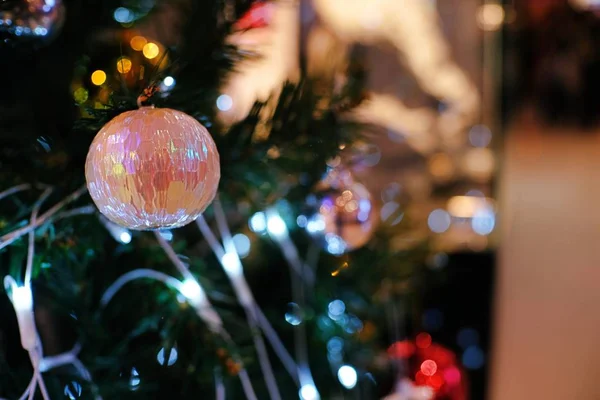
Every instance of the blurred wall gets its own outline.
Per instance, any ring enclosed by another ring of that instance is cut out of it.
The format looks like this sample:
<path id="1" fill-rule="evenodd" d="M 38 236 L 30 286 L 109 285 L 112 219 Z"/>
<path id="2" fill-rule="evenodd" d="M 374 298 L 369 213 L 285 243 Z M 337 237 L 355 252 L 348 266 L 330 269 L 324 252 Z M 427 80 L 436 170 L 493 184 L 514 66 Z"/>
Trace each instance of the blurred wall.
<path id="1" fill-rule="evenodd" d="M 600 212 L 600 136 L 593 134 L 542 126 L 531 117 L 525 117 L 512 126 L 506 145 L 501 192 L 502 208 L 502 244 L 500 253 L 495 316 L 495 332 L 493 346 L 490 400 L 589 400 L 600 399 L 600 348 L 597 341 L 600 336 Z"/>

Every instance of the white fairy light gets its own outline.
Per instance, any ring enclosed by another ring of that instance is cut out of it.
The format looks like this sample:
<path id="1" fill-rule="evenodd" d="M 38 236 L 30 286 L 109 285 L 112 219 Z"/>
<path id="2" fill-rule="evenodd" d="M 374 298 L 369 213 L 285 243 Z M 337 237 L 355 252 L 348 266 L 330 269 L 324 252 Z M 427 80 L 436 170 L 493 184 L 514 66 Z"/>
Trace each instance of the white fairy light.
<path id="1" fill-rule="evenodd" d="M 31 289 L 27 286 L 17 287 L 13 288 L 12 295 L 13 304 L 17 312 L 22 311 L 31 311 L 33 307 L 33 301 Z"/>
<path id="2" fill-rule="evenodd" d="M 318 391 L 314 384 L 304 384 L 299 391 L 299 396 L 301 400 L 320 400 L 320 396 Z"/>
<path id="3" fill-rule="evenodd" d="M 121 243 L 126 244 L 130 243 L 132 239 L 132 237 L 131 233 L 127 231 L 122 231 L 119 236 L 119 241 L 120 239 Z"/>
<path id="4" fill-rule="evenodd" d="M 263 233 L 267 228 L 267 222 L 266 218 L 265 213 L 261 212 L 257 212 L 250 218 L 249 223 L 250 228 L 253 232 L 258 233 Z"/>
<path id="5" fill-rule="evenodd" d="M 233 253 L 225 253 L 221 259 L 222 266 L 228 274 L 235 276 L 242 276 L 243 272 L 242 266 L 239 259 L 237 255 Z"/>
<path id="6" fill-rule="evenodd" d="M 357 383 L 358 377 L 356 370 L 352 366 L 346 365 L 342 365 L 338 370 L 337 375 L 338 379 L 342 385 L 347 389 L 351 389 L 355 387 Z"/>
<path id="7" fill-rule="evenodd" d="M 163 83 L 165 86 L 170 88 L 171 87 L 175 84 L 175 80 L 172 76 L 168 76 L 164 78 Z"/>
<path id="8" fill-rule="evenodd" d="M 132 234 L 128 229 L 118 225 L 102 215 L 99 215 L 99 219 L 102 224 L 116 241 L 122 244 L 129 244 L 132 239 Z"/>
<path id="9" fill-rule="evenodd" d="M 221 111 L 228 111 L 232 108 L 233 104 L 233 100 L 230 96 L 226 94 L 223 94 L 218 97 L 216 102 L 217 106 L 217 108 Z"/>
<path id="10" fill-rule="evenodd" d="M 275 213 L 270 213 L 267 218 L 267 229 L 270 235 L 276 238 L 281 238 L 287 236 L 287 227 L 285 223 L 279 214 Z"/>
<path id="11" fill-rule="evenodd" d="M 194 279 L 188 278 L 182 284 L 180 288 L 181 294 L 185 296 L 192 304 L 198 303 L 202 298 L 202 290 L 198 283 Z"/>

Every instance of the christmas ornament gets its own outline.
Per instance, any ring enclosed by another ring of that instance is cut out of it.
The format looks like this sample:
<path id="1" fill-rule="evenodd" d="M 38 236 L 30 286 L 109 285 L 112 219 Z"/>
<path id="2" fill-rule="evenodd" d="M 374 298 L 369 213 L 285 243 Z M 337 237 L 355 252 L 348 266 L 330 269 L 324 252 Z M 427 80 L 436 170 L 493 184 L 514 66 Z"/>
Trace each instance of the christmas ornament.
<path id="1" fill-rule="evenodd" d="M 61 0 L 11 0 L 0 2 L 0 39 L 48 38 L 55 35 L 61 28 L 64 21 L 65 8 Z"/>
<path id="2" fill-rule="evenodd" d="M 88 189 L 92 198 L 102 213 L 116 224 L 136 230 L 172 228 L 183 226 L 197 218 L 213 200 L 218 187 L 220 176 L 219 154 L 209 132 L 194 118 L 177 110 L 143 107 L 137 110 L 124 113 L 113 119 L 100 130 L 90 146 L 85 168 Z"/>
<path id="3" fill-rule="evenodd" d="M 368 242 L 371 237 L 375 227 L 375 223 L 377 219 L 373 208 L 370 194 L 364 186 L 354 181 L 349 171 L 338 169 L 330 172 L 320 184 L 320 195 L 318 201 L 309 201 L 316 211 L 314 215 L 307 219 L 305 227 L 310 234 L 323 240 L 326 249 L 329 253 L 337 255 L 359 248 Z"/>
<path id="4" fill-rule="evenodd" d="M 392 359 L 405 361 L 409 375 L 401 380 L 397 392 L 413 393 L 413 398 L 418 393 L 424 396 L 426 392 L 430 392 L 430 400 L 467 400 L 467 387 L 465 373 L 458 362 L 455 354 L 450 350 L 438 344 L 432 343 L 430 334 L 420 333 L 414 342 L 406 340 L 394 343 L 388 350 L 388 355 Z M 402 399 L 413 399 L 407 395 L 407 397 L 398 397 Z M 410 385 L 406 384 L 407 380 L 414 382 Z M 408 385 L 413 389 L 408 391 Z M 392 395 L 391 399 L 396 399 Z"/>

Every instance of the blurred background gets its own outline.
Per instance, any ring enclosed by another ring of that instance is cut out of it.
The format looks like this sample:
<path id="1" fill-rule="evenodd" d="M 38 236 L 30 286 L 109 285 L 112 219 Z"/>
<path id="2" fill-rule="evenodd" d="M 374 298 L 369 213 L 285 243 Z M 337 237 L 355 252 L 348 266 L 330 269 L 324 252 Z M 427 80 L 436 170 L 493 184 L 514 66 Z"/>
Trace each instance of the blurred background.
<path id="1" fill-rule="evenodd" d="M 262 58 L 241 61 L 219 91 L 217 125 L 227 128 L 247 117 L 256 100 L 266 101 L 287 80 L 295 81 L 303 70 L 314 78 L 330 77 L 340 88 L 346 83 L 348 60 L 356 56 L 366 75 L 367 89 L 363 101 L 350 118 L 364 123 L 364 139 L 343 153 L 350 159 L 332 158 L 327 166 L 348 168 L 371 195 L 378 220 L 400 228 L 392 241 L 395 251 L 426 245 L 427 262 L 410 279 L 410 290 L 393 287 L 389 292 L 410 292 L 417 295 L 385 312 L 390 327 L 384 338 L 389 359 L 403 359 L 422 350 L 417 369 L 406 372 L 409 382 L 435 390 L 388 396 L 387 400 L 463 400 L 600 399 L 596 377 L 600 371 L 600 352 L 596 345 L 600 330 L 600 250 L 600 224 L 598 176 L 600 169 L 600 142 L 597 131 L 600 108 L 600 0 L 339 0 L 263 1 L 248 2 L 248 13 L 236 20 L 236 31 L 228 40 L 249 54 L 260 53 Z M 119 35 L 107 29 L 94 36 L 96 48 L 128 49 L 110 66 L 121 79 L 144 63 L 160 72 L 164 60 L 158 54 L 179 41 L 176 32 L 159 28 L 179 18 L 166 2 L 152 15 L 153 20 Z M 82 69 L 72 80 L 70 98 L 60 100 L 101 109 L 109 97 L 106 72 Z M 449 360 L 441 383 L 432 379 L 435 370 L 427 376 L 420 361 Z M 119 6 L 112 17 L 119 28 L 130 28 L 134 20 L 131 10 Z M 37 89 L 34 82 L 15 93 L 21 103 L 38 104 L 29 98 Z M 177 81 L 169 76 L 160 81 L 160 90 L 168 94 Z M 42 104 L 42 112 L 58 119 L 52 104 Z M 305 216 L 301 215 L 296 224 L 313 234 Z M 444 385 L 457 389 L 453 392 L 431 394 Z M 6 64 L 2 68 L 25 75 L 26 71 Z M 17 118 L 24 124 L 38 125 L 35 118 Z M 360 248 L 371 237 L 359 237 L 354 238 Z M 257 295 L 259 302 L 273 300 L 263 293 Z"/>

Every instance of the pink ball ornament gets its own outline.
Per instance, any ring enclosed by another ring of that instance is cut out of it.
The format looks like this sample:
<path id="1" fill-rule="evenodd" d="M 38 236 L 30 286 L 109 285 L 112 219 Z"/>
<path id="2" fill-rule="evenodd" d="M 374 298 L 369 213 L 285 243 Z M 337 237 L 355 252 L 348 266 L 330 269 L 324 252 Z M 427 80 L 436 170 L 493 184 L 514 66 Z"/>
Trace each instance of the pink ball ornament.
<path id="1" fill-rule="evenodd" d="M 119 225 L 136 230 L 160 229 L 181 227 L 195 220 L 214 199 L 220 179 L 219 155 L 214 142 L 208 131 L 195 119 L 185 113 L 170 109 L 143 107 L 137 110 L 126 112 L 113 119 L 102 128 L 92 142 L 87 157 L 85 171 L 88 189 L 92 198 L 102 214 Z"/>

